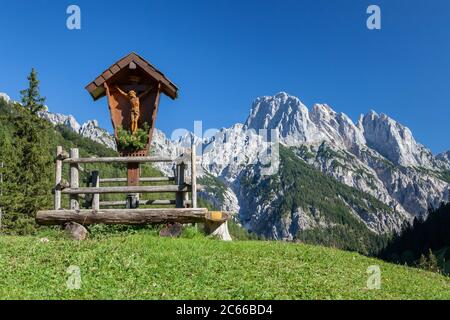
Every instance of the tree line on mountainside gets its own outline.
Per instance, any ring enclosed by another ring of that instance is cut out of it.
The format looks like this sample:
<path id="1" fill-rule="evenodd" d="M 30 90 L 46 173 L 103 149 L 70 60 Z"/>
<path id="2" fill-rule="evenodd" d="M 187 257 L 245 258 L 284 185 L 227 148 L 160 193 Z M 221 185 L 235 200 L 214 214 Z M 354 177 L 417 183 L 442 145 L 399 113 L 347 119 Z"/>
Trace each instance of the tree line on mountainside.
<path id="1" fill-rule="evenodd" d="M 258 218 L 259 223 L 254 231 L 261 234 L 272 231 L 267 226 L 275 225 L 278 221 L 289 220 L 291 215 L 300 208 L 311 215 L 311 219 L 316 221 L 317 226 L 304 230 L 299 230 L 294 236 L 294 240 L 312 244 L 324 245 L 352 251 L 356 251 L 366 255 L 376 255 L 387 243 L 390 235 L 379 235 L 371 231 L 361 220 L 356 217 L 351 208 L 356 208 L 365 212 L 377 212 L 381 211 L 387 214 L 394 214 L 393 210 L 383 203 L 372 196 L 348 186 L 323 173 L 300 159 L 291 149 L 280 145 L 280 167 L 277 175 L 262 177 L 258 171 L 249 170 L 241 178 L 240 185 L 258 195 L 258 204 L 265 204 L 269 203 L 273 213 Z M 248 195 L 247 199 L 255 199 Z"/>
<path id="2" fill-rule="evenodd" d="M 419 267 L 433 271 L 439 271 L 450 274 L 450 203 L 446 203 L 435 209 L 430 209 L 427 219 L 415 219 L 413 224 L 406 226 L 402 232 L 394 237 L 384 249 L 378 254 L 381 258 L 395 263 L 406 264 Z"/>

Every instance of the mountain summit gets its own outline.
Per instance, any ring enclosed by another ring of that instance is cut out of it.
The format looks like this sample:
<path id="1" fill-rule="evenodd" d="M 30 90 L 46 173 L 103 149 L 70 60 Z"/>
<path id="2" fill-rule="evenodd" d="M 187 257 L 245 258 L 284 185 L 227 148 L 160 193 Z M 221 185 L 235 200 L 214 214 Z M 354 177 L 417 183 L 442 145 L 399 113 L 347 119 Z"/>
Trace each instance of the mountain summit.
<path id="1" fill-rule="evenodd" d="M 307 108 L 298 98 L 291 96 L 284 92 L 280 92 L 274 96 L 266 96 L 257 98 L 254 102 L 249 115 L 245 124 L 245 129 L 253 129 L 258 133 L 260 129 L 277 129 L 282 141 L 287 144 L 295 144 L 320 140 L 322 137 L 317 128 L 311 120 L 309 116 L 309 112 Z"/>
<path id="2" fill-rule="evenodd" d="M 273 96 L 265 96 L 257 98 L 254 102 L 245 125 L 245 129 L 254 129 L 257 133 L 259 129 L 277 129 L 282 142 L 289 146 L 295 146 L 301 143 L 314 144 L 321 143 L 325 141 L 340 148 L 344 147 L 349 151 L 366 147 L 374 150 L 387 159 L 400 166 L 414 166 L 432 169 L 439 165 L 431 151 L 416 141 L 408 128 L 384 114 L 378 115 L 374 110 L 361 117 L 356 125 L 346 114 L 336 112 L 328 104 L 315 104 L 311 111 L 297 98 L 284 92 L 281 92 Z"/>
<path id="3" fill-rule="evenodd" d="M 362 126 L 364 130 L 364 135 L 369 146 L 394 163 L 404 166 L 415 166 L 433 169 L 437 164 L 436 160 L 429 149 L 416 142 L 409 128 L 406 127 L 384 114 L 379 115 L 375 112 L 371 111 L 362 118 Z"/>

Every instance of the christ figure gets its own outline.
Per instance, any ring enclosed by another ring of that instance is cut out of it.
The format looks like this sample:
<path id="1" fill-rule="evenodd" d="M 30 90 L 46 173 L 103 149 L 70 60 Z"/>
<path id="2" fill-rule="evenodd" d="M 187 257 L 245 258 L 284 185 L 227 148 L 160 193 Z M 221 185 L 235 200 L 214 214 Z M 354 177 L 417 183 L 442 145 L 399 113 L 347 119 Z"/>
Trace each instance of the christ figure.
<path id="1" fill-rule="evenodd" d="M 115 86 L 116 88 L 122 96 L 126 97 L 130 101 L 131 107 L 131 124 L 130 129 L 132 134 L 135 134 L 138 128 L 138 124 L 140 116 L 140 99 L 150 92 L 153 88 L 150 88 L 144 92 L 138 95 L 135 90 L 131 90 L 127 93 L 122 90 L 117 86 Z"/>

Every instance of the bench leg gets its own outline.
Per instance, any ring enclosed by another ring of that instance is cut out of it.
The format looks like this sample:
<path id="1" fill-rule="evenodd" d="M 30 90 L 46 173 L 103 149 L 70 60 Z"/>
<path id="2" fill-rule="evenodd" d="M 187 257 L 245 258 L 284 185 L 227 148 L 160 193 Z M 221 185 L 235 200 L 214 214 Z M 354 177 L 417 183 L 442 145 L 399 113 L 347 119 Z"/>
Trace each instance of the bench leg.
<path id="1" fill-rule="evenodd" d="M 211 235 L 216 237 L 221 240 L 226 241 L 232 241 L 232 239 L 229 233 L 228 228 L 227 221 L 223 222 L 207 221 L 205 223 L 205 230 L 208 235 Z"/>

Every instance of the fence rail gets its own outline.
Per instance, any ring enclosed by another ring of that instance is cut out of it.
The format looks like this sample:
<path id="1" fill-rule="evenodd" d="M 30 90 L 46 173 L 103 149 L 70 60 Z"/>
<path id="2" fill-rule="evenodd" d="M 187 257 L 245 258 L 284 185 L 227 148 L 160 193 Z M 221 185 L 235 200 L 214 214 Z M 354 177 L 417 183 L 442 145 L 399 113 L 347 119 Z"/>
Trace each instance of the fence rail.
<path id="1" fill-rule="evenodd" d="M 178 159 L 174 159 L 167 157 L 155 157 L 149 156 L 147 157 L 105 157 L 99 158 L 95 157 L 87 158 L 76 158 L 72 157 L 62 160 L 63 163 L 73 164 L 77 164 L 84 163 L 82 164 L 97 163 L 138 163 L 161 162 L 174 162 Z"/>
<path id="2" fill-rule="evenodd" d="M 142 177 L 138 179 L 141 182 L 160 182 L 175 181 L 175 177 Z M 102 178 L 98 180 L 101 183 L 110 183 L 127 182 L 127 178 Z"/>
<path id="3" fill-rule="evenodd" d="M 176 204 L 176 200 L 139 200 L 139 204 L 146 205 L 174 205 Z M 126 201 L 101 201 L 100 204 L 102 206 L 124 206 L 126 205 Z M 185 205 L 190 205 L 192 201 L 188 200 L 185 200 Z"/>
<path id="4" fill-rule="evenodd" d="M 121 193 L 125 194 L 130 193 L 158 193 L 181 192 L 191 192 L 191 187 L 187 185 L 183 186 L 175 185 L 165 185 L 163 186 L 129 186 L 107 187 L 88 187 L 72 188 L 68 188 L 61 190 L 62 194 L 76 195 L 83 194 L 114 194 Z"/>

